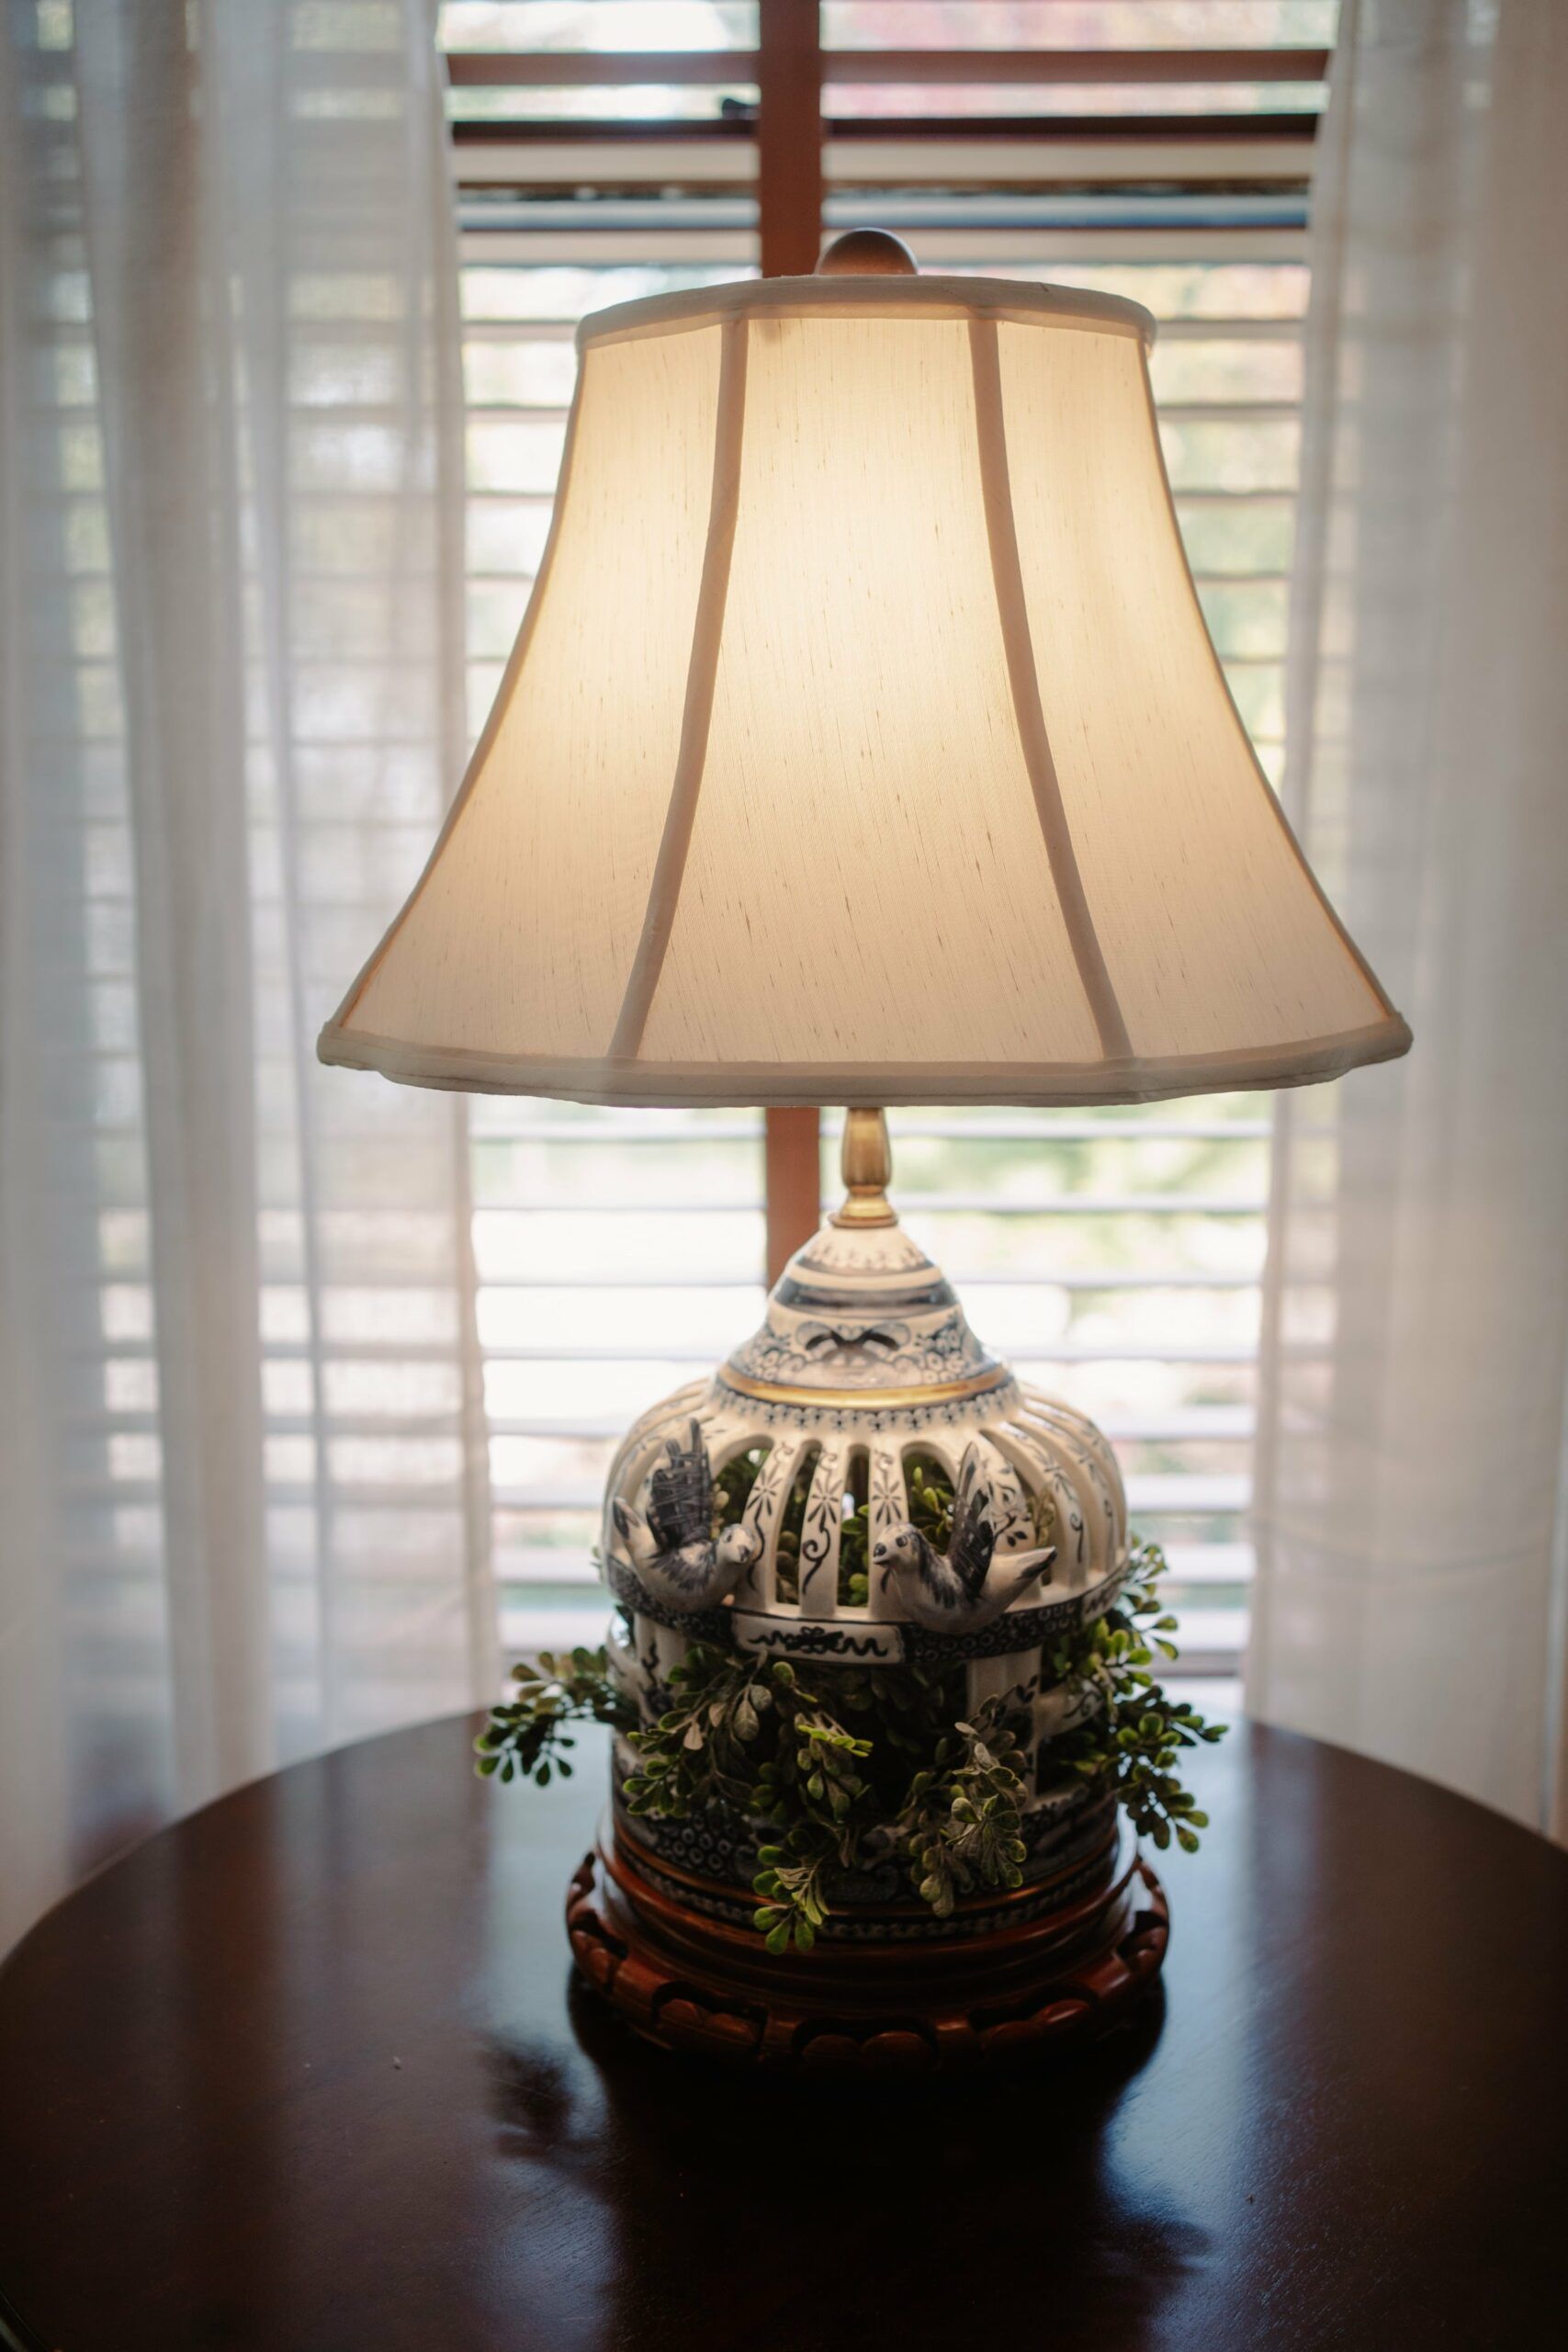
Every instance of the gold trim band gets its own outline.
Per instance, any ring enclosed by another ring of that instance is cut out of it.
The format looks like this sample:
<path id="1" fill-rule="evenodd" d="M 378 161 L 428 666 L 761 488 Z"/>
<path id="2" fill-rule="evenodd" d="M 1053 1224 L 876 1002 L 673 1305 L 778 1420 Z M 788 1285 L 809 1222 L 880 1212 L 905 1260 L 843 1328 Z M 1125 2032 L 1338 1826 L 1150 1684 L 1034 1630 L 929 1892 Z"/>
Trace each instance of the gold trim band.
<path id="1" fill-rule="evenodd" d="M 733 1391 L 755 1401 L 836 1408 L 861 1408 L 868 1410 L 956 1401 L 983 1395 L 1008 1384 L 1014 1376 L 1005 1364 L 964 1380 L 901 1388 L 861 1389 L 829 1389 L 755 1381 L 726 1365 L 717 1373 L 716 1379 Z"/>

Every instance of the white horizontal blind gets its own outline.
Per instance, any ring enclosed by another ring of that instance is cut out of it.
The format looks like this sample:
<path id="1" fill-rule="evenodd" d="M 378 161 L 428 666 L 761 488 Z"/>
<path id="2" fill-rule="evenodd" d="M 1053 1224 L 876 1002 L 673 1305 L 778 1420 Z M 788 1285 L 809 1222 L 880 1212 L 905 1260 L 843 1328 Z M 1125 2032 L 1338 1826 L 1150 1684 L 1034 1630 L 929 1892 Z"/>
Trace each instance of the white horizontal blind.
<path id="1" fill-rule="evenodd" d="M 1286 582 L 1294 515 L 1309 140 L 1335 12 L 1330 0 L 1086 0 L 1069 9 L 847 0 L 824 11 L 829 225 L 870 220 L 902 230 L 927 266 L 1105 287 L 1145 302 L 1160 322 L 1154 368 L 1168 469 L 1209 623 L 1266 769 L 1279 779 Z M 1269 1100 L 1239 1096 L 1104 1113 L 906 1112 L 892 1118 L 900 1209 L 963 1290 L 975 1327 L 1030 1380 L 1069 1395 L 1118 1444 L 1136 1528 L 1166 1544 L 1190 1673 L 1233 1674 L 1246 1636 L 1256 1376 L 1269 1146 Z M 572 378 L 571 329 L 586 311 L 632 296 L 755 270 L 754 9 L 739 6 L 458 5 L 444 11 L 465 220 L 465 359 L 468 394 L 470 725 L 487 712 L 542 547 Z M 491 1099 L 474 1105 L 476 1227 L 505 1639 L 513 1646 L 596 1636 L 604 1613 L 591 1555 L 604 1473 L 625 1423 L 663 1391 L 702 1372 L 755 1323 L 762 1306 L 761 1125 L 758 1114 L 620 1113 Z M 1290 79 L 1236 51 L 1268 43 L 1281 53 Z M 1145 53 L 1185 48 L 1213 54 L 1183 66 Z M 838 1121 L 823 1139 L 829 1193 Z M 985 51 L 1010 48 L 996 82 Z"/>

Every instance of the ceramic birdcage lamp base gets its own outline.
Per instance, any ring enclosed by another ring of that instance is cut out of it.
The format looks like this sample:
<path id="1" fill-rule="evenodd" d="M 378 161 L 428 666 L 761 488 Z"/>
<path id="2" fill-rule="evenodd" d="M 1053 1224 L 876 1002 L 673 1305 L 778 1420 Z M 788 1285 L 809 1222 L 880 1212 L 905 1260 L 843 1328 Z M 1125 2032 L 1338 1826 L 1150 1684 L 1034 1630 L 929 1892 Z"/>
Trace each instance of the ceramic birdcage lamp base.
<path id="1" fill-rule="evenodd" d="M 1022 1385 L 977 1341 L 949 1283 L 900 1227 L 885 1193 L 890 1170 L 883 1114 L 859 1110 L 846 1123 L 844 1205 L 789 1262 L 770 1297 L 763 1326 L 708 1382 L 691 1384 L 639 1419 L 620 1448 L 608 1478 L 602 1552 L 619 1617 L 607 1653 L 629 1719 L 666 1726 L 694 1668 L 749 1672 L 751 1688 L 855 1691 L 873 1717 L 896 1677 L 936 1737 L 1005 1723 L 1019 1791 L 1005 1867 L 963 1871 L 941 1904 L 931 1901 L 895 1817 L 877 1822 L 820 1882 L 826 1905 L 804 1948 L 769 1949 L 758 1928 L 756 1880 L 770 1849 L 768 1822 L 710 1794 L 698 1805 L 649 1807 L 636 1735 L 616 1738 L 611 1818 L 568 1899 L 571 1949 L 585 1978 L 651 2040 L 775 2069 L 835 2067 L 922 2073 L 974 2065 L 1104 2029 L 1154 1982 L 1165 1955 L 1168 1909 L 1103 1778 L 1072 1771 L 1061 1742 L 1093 1717 L 1093 1702 L 1061 1668 L 1061 1644 L 1113 1606 L 1129 1566 L 1124 1493 L 1111 1446 L 1081 1414 Z M 949 1500 L 942 1521 L 912 1520 L 938 1489 Z"/>

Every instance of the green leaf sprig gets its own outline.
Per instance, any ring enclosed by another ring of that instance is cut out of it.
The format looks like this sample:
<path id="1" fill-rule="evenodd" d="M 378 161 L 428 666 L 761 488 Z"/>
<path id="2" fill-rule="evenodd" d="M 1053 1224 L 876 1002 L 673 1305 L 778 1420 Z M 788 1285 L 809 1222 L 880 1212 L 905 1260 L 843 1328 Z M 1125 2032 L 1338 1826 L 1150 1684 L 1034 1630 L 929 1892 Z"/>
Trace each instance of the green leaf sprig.
<path id="1" fill-rule="evenodd" d="M 1021 1835 L 1025 1797 L 1024 1758 L 1000 1700 L 991 1699 L 977 1712 L 975 1723 L 960 1722 L 937 1744 L 931 1764 L 915 1774 L 897 1823 L 897 1839 L 910 1863 L 918 1892 L 940 1917 L 951 1914 L 958 1896 L 977 1883 L 1010 1890 L 1021 1886 L 1027 1849 Z"/>
<path id="2" fill-rule="evenodd" d="M 1052 1744 L 1052 1758 L 1084 1778 L 1111 1780 L 1135 1829 L 1163 1850 L 1175 1839 L 1183 1851 L 1196 1851 L 1208 1820 L 1176 1772 L 1179 1750 L 1219 1741 L 1227 1726 L 1208 1723 L 1190 1702 L 1172 1702 L 1153 1676 L 1154 1653 L 1171 1659 L 1179 1654 L 1169 1636 L 1178 1622 L 1165 1611 L 1156 1589 L 1167 1564 L 1159 1545 L 1137 1541 L 1132 1545 L 1130 1570 L 1115 1607 L 1058 1643 L 1049 1657 L 1050 1671 L 1083 1702 L 1079 1722 Z"/>
<path id="3" fill-rule="evenodd" d="M 636 1707 L 611 1680 L 605 1650 L 576 1647 L 565 1662 L 550 1652 L 541 1652 L 536 1661 L 522 1661 L 512 1669 L 516 1696 L 495 1706 L 475 1743 L 478 1774 L 508 1781 L 519 1777 L 547 1787 L 554 1773 L 569 1779 L 572 1769 L 564 1753 L 575 1745 L 565 1727 L 572 1722 L 595 1721 L 626 1731 L 637 1720 Z"/>

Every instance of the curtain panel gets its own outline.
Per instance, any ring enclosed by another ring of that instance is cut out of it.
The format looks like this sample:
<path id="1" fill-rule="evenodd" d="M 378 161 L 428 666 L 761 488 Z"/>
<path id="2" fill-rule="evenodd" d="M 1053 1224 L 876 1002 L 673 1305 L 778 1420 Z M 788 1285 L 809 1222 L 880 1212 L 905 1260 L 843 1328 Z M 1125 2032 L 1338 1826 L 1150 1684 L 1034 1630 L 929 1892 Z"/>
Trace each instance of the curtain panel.
<path id="1" fill-rule="evenodd" d="M 432 14 L 422 0 L 331 11 L 282 0 L 16 0 L 0 51 L 0 1950 L 80 1871 L 149 1827 L 250 1776 L 340 1740 L 488 1698 L 496 1677 L 483 1400 L 475 1333 L 466 1123 L 462 1103 L 317 1066 L 315 1031 L 405 893 L 461 763 L 461 433 L 456 240 Z"/>
<path id="2" fill-rule="evenodd" d="M 1408 1060 L 1283 1102 L 1278 1129 L 1258 1474 L 1259 1572 L 1247 1682 L 1252 1711 L 1434 1777 L 1527 1821 L 1563 1833 L 1563 1483 L 1568 1282 L 1568 300 L 1561 232 L 1568 212 L 1568 11 L 1546 0 L 1354 0 L 1344 9 L 1314 202 L 1301 537 L 1294 586 L 1287 798 L 1318 870 L 1416 1035 Z"/>

